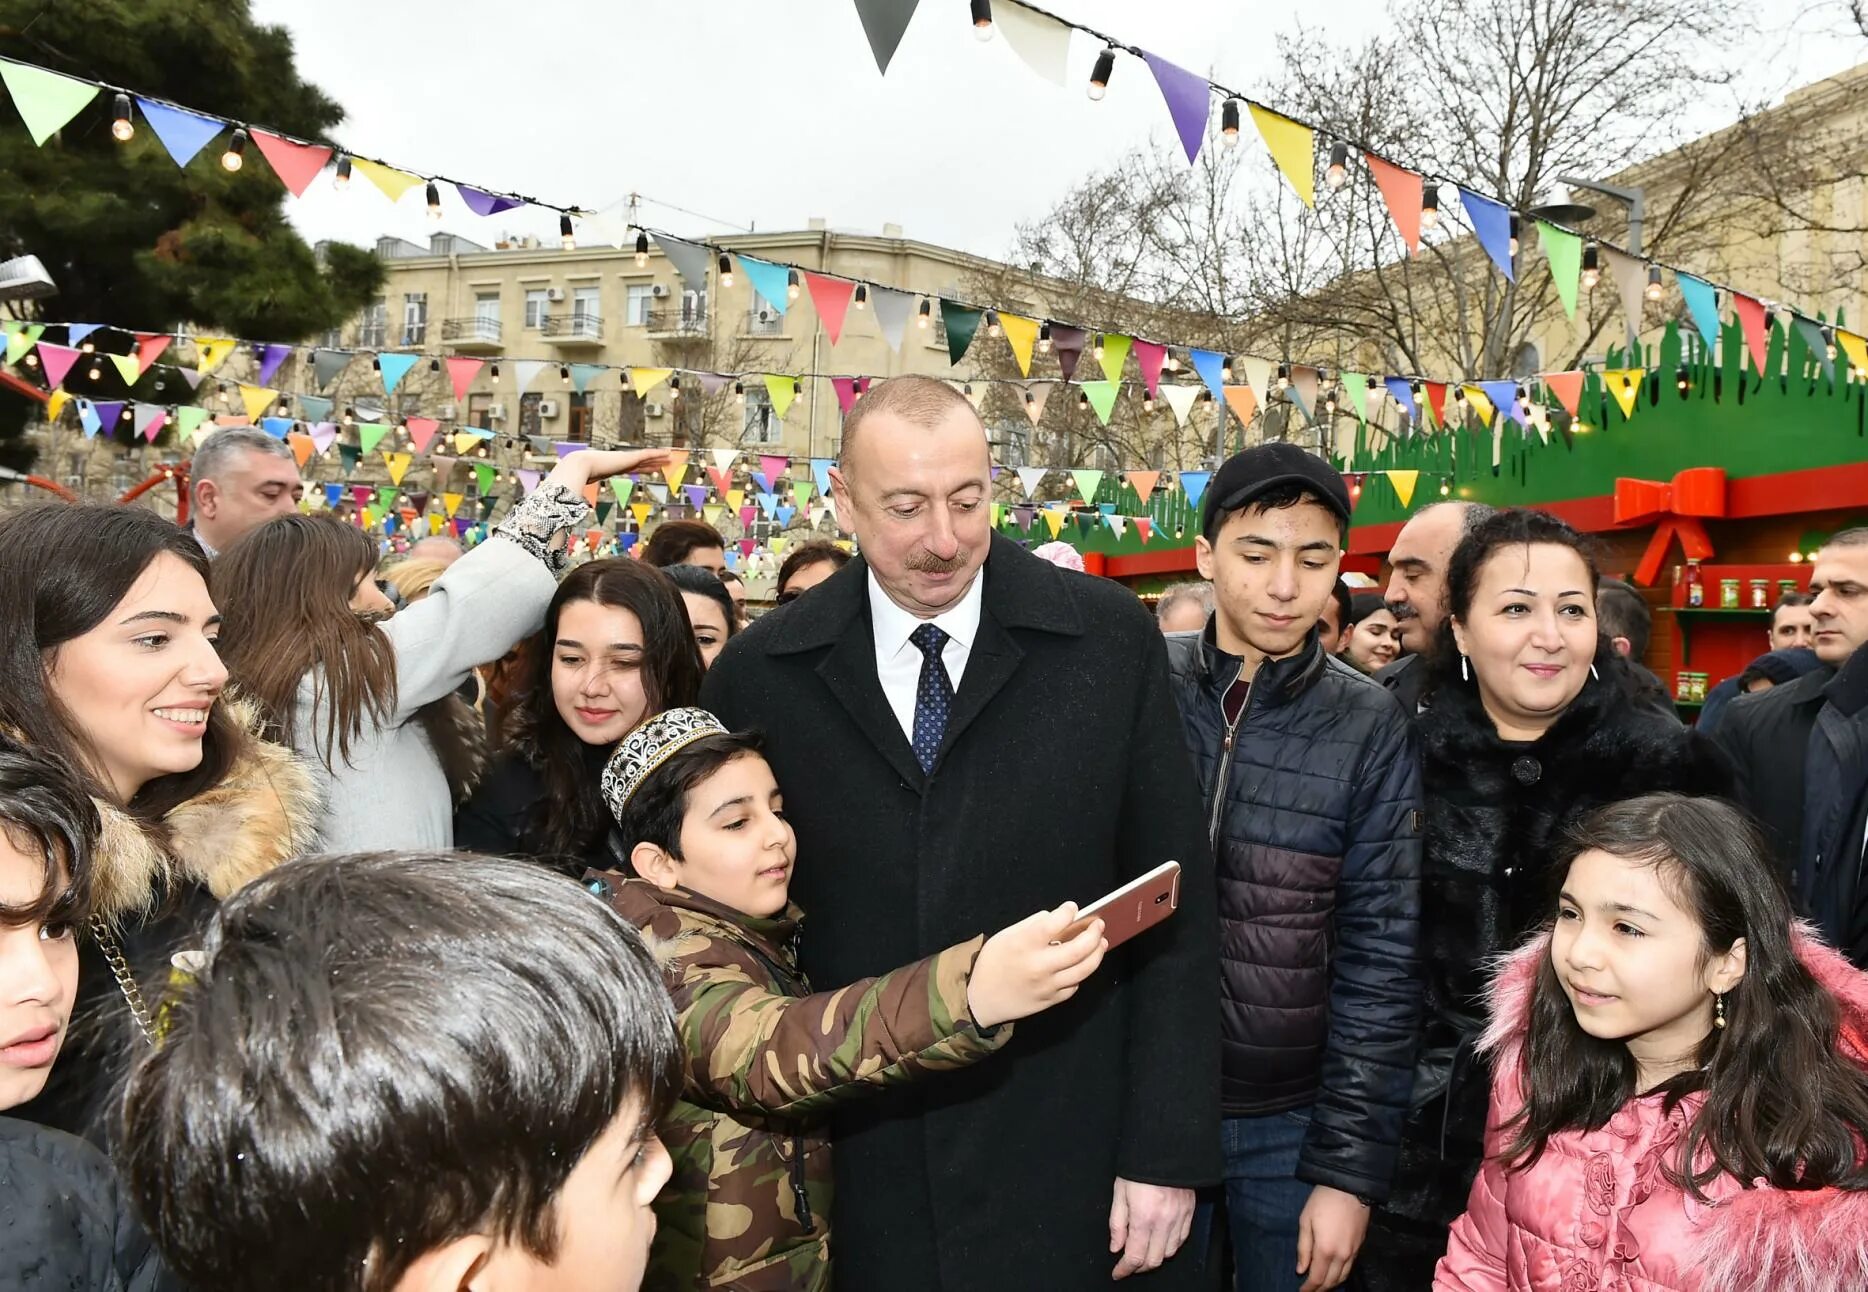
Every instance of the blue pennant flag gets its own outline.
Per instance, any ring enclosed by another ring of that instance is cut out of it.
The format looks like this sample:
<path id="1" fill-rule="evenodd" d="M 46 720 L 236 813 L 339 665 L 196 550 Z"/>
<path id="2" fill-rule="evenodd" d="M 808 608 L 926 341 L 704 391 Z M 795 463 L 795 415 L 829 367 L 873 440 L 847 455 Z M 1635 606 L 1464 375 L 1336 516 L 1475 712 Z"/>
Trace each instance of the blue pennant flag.
<path id="1" fill-rule="evenodd" d="M 1193 348 L 1189 353 L 1191 363 L 1197 374 L 1202 378 L 1215 401 L 1223 400 L 1223 374 L 1224 356 L 1216 352 Z M 1258 391 L 1256 395 L 1263 403 L 1266 399 L 1268 392 Z"/>
<path id="2" fill-rule="evenodd" d="M 284 440 L 296 424 L 294 419 L 286 417 L 267 417 L 261 419 L 260 425 L 265 432 L 275 438 Z"/>
<path id="3" fill-rule="evenodd" d="M 1383 379 L 1383 384 L 1399 405 L 1405 409 L 1411 421 L 1419 422 L 1419 410 L 1413 394 L 1411 381 L 1400 377 L 1388 377 Z"/>
<path id="4" fill-rule="evenodd" d="M 1515 282 L 1515 272 L 1510 251 L 1510 211 L 1504 204 L 1461 188 L 1460 193 L 1463 206 L 1477 238 L 1490 257 L 1507 279 Z"/>
<path id="5" fill-rule="evenodd" d="M 392 394 L 400 382 L 419 360 L 420 356 L 411 354 L 382 354 L 377 358 L 386 394 Z"/>
<path id="6" fill-rule="evenodd" d="M 1518 397 L 1518 384 L 1514 381 L 1495 381 L 1476 382 L 1485 393 L 1488 400 L 1499 410 L 1521 426 L 1527 425 L 1526 418 Z"/>
<path id="7" fill-rule="evenodd" d="M 819 495 L 828 499 L 831 493 L 832 488 L 829 476 L 829 470 L 834 464 L 831 459 L 823 458 L 812 458 L 811 463 L 812 473 L 817 485 Z"/>
<path id="8" fill-rule="evenodd" d="M 606 370 L 602 365 L 590 364 L 572 364 L 569 368 L 574 391 L 579 394 L 585 393 L 588 384 L 591 379 Z"/>
<path id="9" fill-rule="evenodd" d="M 324 485 L 324 493 L 328 507 L 334 507 L 342 500 L 344 489 L 342 484 L 333 483 Z"/>
<path id="10" fill-rule="evenodd" d="M 227 126 L 227 122 L 138 97 L 137 104 L 147 122 L 178 165 L 184 167 L 214 138 Z"/>
<path id="11" fill-rule="evenodd" d="M 789 303 L 788 288 L 789 272 L 785 267 L 742 255 L 738 257 L 740 266 L 754 290 L 769 303 L 781 315 L 786 313 Z"/>
<path id="12" fill-rule="evenodd" d="M 1709 282 L 1685 273 L 1676 273 L 1676 279 L 1693 322 L 1710 349 L 1716 348 L 1720 331 L 1720 321 L 1716 300 L 1716 290 Z"/>
<path id="13" fill-rule="evenodd" d="M 1194 472 L 1184 471 L 1179 473 L 1179 478 L 1183 491 L 1186 495 L 1190 506 L 1197 508 L 1211 478 L 1211 472 Z"/>

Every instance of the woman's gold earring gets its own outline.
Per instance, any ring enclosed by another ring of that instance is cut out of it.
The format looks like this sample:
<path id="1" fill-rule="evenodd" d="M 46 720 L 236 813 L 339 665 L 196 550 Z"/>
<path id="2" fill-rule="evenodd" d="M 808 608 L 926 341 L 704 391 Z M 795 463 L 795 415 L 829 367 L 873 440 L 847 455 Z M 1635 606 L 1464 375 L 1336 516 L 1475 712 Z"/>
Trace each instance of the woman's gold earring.
<path id="1" fill-rule="evenodd" d="M 1722 1029 L 1727 1025 L 1724 1002 L 1724 994 L 1715 992 L 1715 1013 L 1713 1021 L 1715 1028 Z"/>

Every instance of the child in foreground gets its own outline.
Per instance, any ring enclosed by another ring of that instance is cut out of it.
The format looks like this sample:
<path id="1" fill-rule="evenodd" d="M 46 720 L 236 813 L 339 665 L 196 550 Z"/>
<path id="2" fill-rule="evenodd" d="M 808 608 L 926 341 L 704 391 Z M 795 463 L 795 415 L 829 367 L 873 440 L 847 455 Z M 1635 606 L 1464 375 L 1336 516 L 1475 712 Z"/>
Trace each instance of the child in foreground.
<path id="1" fill-rule="evenodd" d="M 91 904 L 93 855 L 100 830 L 98 812 L 79 781 L 55 761 L 0 740 L 0 1111 L 19 1107 L 41 1092 L 64 1042 L 77 990 L 79 934 Z M 110 1163 L 90 1143 L 33 1123 L 0 1116 L 0 1287 L 31 1286 L 85 1292 L 150 1292 L 170 1285 L 147 1237 L 133 1218 Z"/>
<path id="2" fill-rule="evenodd" d="M 674 1178 L 655 1206 L 660 1222 L 645 1288 L 658 1292 L 705 1287 L 756 1291 L 830 1288 L 829 1146 L 822 1115 L 840 1100 L 981 1059 L 1007 1043 L 1013 1022 L 1068 999 L 1099 965 L 1105 948 L 1101 920 L 1067 938 L 1077 910 L 1069 904 L 874 979 L 815 995 L 796 967 L 801 912 L 787 901 L 796 840 L 783 816 L 782 797 L 756 737 L 731 733 L 704 709 L 673 709 L 645 723 L 619 745 L 603 774 L 603 788 L 636 876 L 592 873 L 591 888 L 642 928 L 674 995 L 686 1062 L 682 1098 L 661 1129 L 674 1160 Z"/>
<path id="3" fill-rule="evenodd" d="M 1436 1273 L 1435 1288 L 1448 1292 L 1827 1292 L 1868 1287 L 1868 978 L 1794 922 L 1781 880 L 1759 836 L 1741 813 L 1720 801 L 1656 794 L 1599 809 L 1574 831 L 1554 926 L 1507 962 L 1493 987 L 1493 1021 L 1483 1044 L 1496 1063 L 1486 1160 Z"/>
<path id="4" fill-rule="evenodd" d="M 165 1258 L 190 1287 L 217 1292 L 533 1292 L 636 1292 L 655 1225 L 650 1201 L 669 1175 L 669 1161 L 653 1130 L 678 1088 L 679 1046 L 661 977 L 634 930 L 571 881 L 522 862 L 451 853 L 345 855 L 290 862 L 238 891 L 213 916 L 194 977 L 175 994 L 164 1041 L 132 1073 L 123 1109 L 124 1174 Z"/>

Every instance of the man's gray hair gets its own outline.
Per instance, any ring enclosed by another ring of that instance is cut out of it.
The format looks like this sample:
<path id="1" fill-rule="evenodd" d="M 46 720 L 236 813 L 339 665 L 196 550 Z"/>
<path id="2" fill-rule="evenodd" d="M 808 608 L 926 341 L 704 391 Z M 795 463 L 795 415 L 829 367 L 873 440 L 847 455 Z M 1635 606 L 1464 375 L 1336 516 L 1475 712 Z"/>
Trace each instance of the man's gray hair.
<path id="1" fill-rule="evenodd" d="M 285 442 L 256 427 L 238 426 L 219 429 L 210 434 L 193 455 L 190 471 L 191 482 L 218 479 L 242 452 L 249 451 L 295 461 L 292 451 Z"/>
<path id="2" fill-rule="evenodd" d="M 1190 600 L 1197 601 L 1205 614 L 1211 614 L 1214 608 L 1215 600 L 1212 583 L 1202 580 L 1184 582 L 1172 585 L 1163 591 L 1158 600 L 1156 610 L 1158 620 L 1165 619 L 1178 605 Z"/>

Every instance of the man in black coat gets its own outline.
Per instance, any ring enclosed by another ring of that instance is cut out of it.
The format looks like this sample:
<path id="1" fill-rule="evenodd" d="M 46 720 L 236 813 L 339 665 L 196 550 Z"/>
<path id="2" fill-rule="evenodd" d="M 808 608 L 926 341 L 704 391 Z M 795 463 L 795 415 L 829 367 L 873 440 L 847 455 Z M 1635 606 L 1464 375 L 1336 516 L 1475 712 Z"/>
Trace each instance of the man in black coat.
<path id="1" fill-rule="evenodd" d="M 803 598 L 764 617 L 730 643 L 704 684 L 701 702 L 734 728 L 761 728 L 800 845 L 793 894 L 806 912 L 802 963 L 819 988 L 851 982 L 1068 899 L 1086 903 L 1170 859 L 1183 866 L 1178 913 L 1122 949 L 1067 1004 L 1028 1021 L 996 1060 L 886 1095 L 840 1118 L 835 1127 L 837 1283 L 849 1289 L 1087 1290 L 1146 1271 L 1145 1287 L 1199 1287 L 1195 1255 L 1174 1256 L 1192 1227 L 1194 1189 L 1219 1181 L 1217 929 L 1213 873 L 1198 791 L 1176 723 L 1161 635 L 1134 597 L 1115 584 L 1056 569 L 990 532 L 990 466 L 983 426 L 969 403 L 938 380 L 901 377 L 872 388 L 848 415 L 833 500 L 864 554 Z"/>
<path id="2" fill-rule="evenodd" d="M 1221 893 L 1222 1092 L 1228 1213 L 1240 1287 L 1289 1287 L 1294 1266 L 1310 1291 L 1340 1285 L 1354 1263 L 1374 1206 L 1386 1200 L 1411 1099 L 1421 1004 L 1417 957 L 1420 911 L 1420 787 L 1409 719 L 1392 695 L 1325 651 L 1317 620 L 1336 582 L 1352 502 L 1340 476 L 1322 460 L 1290 444 L 1250 448 L 1226 461 L 1210 484 L 1197 554 L 1202 574 L 1213 581 L 1218 607 L 1204 631 L 1169 636 L 1170 666 L 1186 736 L 1211 803 L 1208 823 Z"/>
<path id="3" fill-rule="evenodd" d="M 1812 571 L 1814 646 L 1822 667 L 1787 684 L 1733 700 L 1721 720 L 1716 737 L 1737 765 L 1739 800 L 1762 821 L 1802 905 L 1826 937 L 1860 966 L 1868 967 L 1868 882 L 1864 882 L 1865 845 L 1868 841 L 1868 649 L 1868 562 L 1868 529 L 1858 528 L 1837 533 L 1819 552 Z"/>

